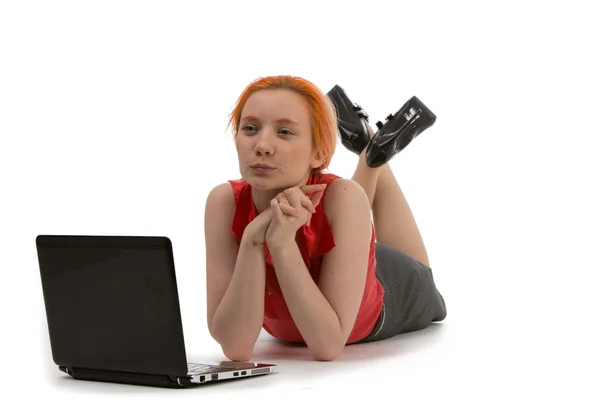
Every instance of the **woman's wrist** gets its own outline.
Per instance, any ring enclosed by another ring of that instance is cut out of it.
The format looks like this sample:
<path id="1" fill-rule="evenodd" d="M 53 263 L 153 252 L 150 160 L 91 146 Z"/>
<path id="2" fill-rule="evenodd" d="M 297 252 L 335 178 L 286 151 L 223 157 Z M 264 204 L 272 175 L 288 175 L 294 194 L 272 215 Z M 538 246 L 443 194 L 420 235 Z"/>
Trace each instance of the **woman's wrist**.
<path id="1" fill-rule="evenodd" d="M 263 234 L 262 237 L 259 235 L 248 234 L 245 232 L 242 236 L 242 238 L 240 242 L 240 246 L 259 248 L 264 249 L 265 243 L 265 239 Z"/>
<path id="2" fill-rule="evenodd" d="M 273 255 L 275 253 L 282 253 L 284 254 L 292 249 L 297 246 L 296 242 L 295 237 L 277 237 L 279 238 L 266 242 L 269 248 L 269 252 Z"/>

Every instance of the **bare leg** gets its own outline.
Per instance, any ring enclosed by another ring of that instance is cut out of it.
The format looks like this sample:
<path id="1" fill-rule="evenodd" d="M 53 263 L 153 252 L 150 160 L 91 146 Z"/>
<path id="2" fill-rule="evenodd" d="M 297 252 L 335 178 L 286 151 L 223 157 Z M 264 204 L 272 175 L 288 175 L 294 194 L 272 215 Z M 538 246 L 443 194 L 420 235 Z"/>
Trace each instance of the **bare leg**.
<path id="1" fill-rule="evenodd" d="M 366 155 L 365 157 L 366 150 L 363 150 L 360 155 L 358 165 L 351 179 L 360 184 L 367 195 L 372 211 L 380 173 L 385 165 L 375 168 L 370 168 L 366 163 Z"/>
<path id="2" fill-rule="evenodd" d="M 377 241 L 397 249 L 409 255 L 429 267 L 429 259 L 421 235 L 407 201 L 391 169 L 387 163 L 377 168 L 372 168 L 367 165 L 365 159 L 365 149 L 360 155 L 357 167 L 352 179 L 361 185 L 367 194 L 371 205 Z M 372 129 L 367 123 L 371 136 L 375 135 Z"/>

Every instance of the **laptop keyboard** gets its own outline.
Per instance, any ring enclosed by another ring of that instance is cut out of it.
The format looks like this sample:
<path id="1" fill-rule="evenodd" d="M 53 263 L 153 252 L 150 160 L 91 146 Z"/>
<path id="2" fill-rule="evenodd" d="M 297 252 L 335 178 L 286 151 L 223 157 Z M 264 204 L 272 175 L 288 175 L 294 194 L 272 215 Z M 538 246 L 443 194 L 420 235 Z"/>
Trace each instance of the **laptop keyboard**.
<path id="1" fill-rule="evenodd" d="M 214 373 L 232 371 L 234 368 L 223 367 L 215 365 L 188 363 L 188 373 L 198 374 L 209 373 Z"/>

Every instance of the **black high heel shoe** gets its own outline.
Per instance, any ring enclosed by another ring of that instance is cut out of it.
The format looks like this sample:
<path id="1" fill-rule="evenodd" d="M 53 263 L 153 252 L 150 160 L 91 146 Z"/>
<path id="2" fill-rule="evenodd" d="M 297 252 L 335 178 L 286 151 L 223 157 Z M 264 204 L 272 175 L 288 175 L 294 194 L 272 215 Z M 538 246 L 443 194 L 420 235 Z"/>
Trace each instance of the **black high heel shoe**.
<path id="1" fill-rule="evenodd" d="M 386 163 L 407 146 L 416 137 L 435 123 L 437 117 L 416 96 L 412 96 L 400 109 L 395 115 L 390 114 L 386 117 L 387 121 L 384 125 L 380 120 L 376 123 L 378 130 L 368 144 L 365 156 L 367 165 L 371 167 L 378 167 Z"/>
<path id="2" fill-rule="evenodd" d="M 358 155 L 362 152 L 369 142 L 370 138 L 366 123 L 369 117 L 367 113 L 356 103 L 353 103 L 348 97 L 343 89 L 340 86 L 336 85 L 326 94 L 335 105 L 338 124 L 338 131 L 342 144 L 348 149 Z"/>

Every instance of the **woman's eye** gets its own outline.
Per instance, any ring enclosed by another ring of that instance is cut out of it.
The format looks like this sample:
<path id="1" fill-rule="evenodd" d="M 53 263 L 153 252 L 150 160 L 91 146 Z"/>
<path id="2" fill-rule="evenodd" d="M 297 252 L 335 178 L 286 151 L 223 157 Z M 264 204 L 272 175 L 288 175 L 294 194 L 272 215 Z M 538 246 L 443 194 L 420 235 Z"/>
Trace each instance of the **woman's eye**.
<path id="1" fill-rule="evenodd" d="M 253 126 L 247 125 L 241 128 L 242 131 L 252 133 L 257 131 L 257 128 Z M 290 130 L 283 128 L 285 129 L 280 129 L 279 132 L 285 136 L 293 135 L 293 134 Z"/>

